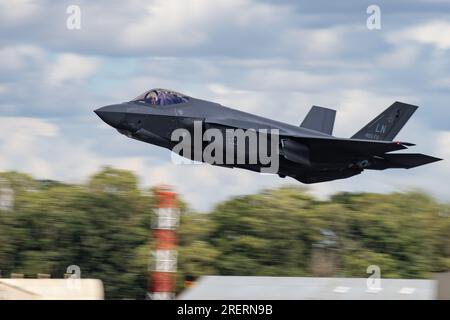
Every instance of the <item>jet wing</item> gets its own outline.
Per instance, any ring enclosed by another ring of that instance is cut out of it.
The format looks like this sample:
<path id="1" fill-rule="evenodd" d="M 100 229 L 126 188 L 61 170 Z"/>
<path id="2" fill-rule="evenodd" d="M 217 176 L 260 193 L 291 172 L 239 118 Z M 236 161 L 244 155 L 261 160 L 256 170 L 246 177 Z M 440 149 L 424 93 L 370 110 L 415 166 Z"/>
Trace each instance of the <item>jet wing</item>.
<path id="1" fill-rule="evenodd" d="M 252 121 L 248 121 L 244 119 L 222 118 L 208 118 L 204 120 L 205 124 L 216 125 L 245 130 L 249 129 L 253 129 L 257 131 L 261 129 L 267 129 L 271 130 L 275 129 L 279 129 L 281 134 L 290 134 L 290 132 L 285 132 L 279 128 L 274 126 L 268 125 L 264 123 L 260 123 Z"/>
<path id="2" fill-rule="evenodd" d="M 233 128 L 246 130 L 247 129 L 253 129 L 257 131 L 262 130 L 278 130 L 280 136 L 308 137 L 324 137 L 328 138 L 331 136 L 329 134 L 324 132 L 311 129 L 301 126 L 299 127 L 303 130 L 303 134 L 298 132 L 298 127 L 293 126 L 282 123 L 278 123 L 279 125 L 278 127 L 276 120 L 269 124 L 265 122 L 249 121 L 245 119 L 219 118 L 214 117 L 212 118 L 207 118 L 203 120 L 205 124 L 208 124 L 214 126 L 221 126 Z"/>
<path id="3" fill-rule="evenodd" d="M 406 149 L 413 144 L 400 142 L 392 142 L 363 140 L 334 138 L 310 137 L 291 137 L 291 139 L 305 144 L 310 148 L 311 152 L 318 151 L 322 153 L 349 153 L 361 155 L 381 155 L 388 152 Z"/>
<path id="4" fill-rule="evenodd" d="M 387 152 L 401 150 L 413 145 L 409 143 L 403 142 L 381 141 L 371 140 L 354 139 L 338 138 L 317 132 L 317 134 L 300 133 L 289 129 L 282 129 L 275 127 L 270 127 L 266 124 L 261 124 L 251 121 L 231 119 L 206 119 L 204 120 L 206 124 L 217 125 L 236 128 L 247 129 L 251 128 L 257 131 L 261 129 L 279 129 L 280 139 L 290 139 L 304 144 L 308 146 L 313 153 L 319 151 L 322 153 L 349 153 L 363 155 L 381 155 Z"/>

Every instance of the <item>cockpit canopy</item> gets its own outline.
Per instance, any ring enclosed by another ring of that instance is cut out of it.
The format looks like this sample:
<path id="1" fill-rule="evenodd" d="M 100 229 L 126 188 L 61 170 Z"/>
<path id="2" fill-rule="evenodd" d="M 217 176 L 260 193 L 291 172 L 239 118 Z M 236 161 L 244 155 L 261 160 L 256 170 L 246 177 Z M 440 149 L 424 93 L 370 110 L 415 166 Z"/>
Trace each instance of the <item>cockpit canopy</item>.
<path id="1" fill-rule="evenodd" d="M 132 100 L 133 102 L 137 102 L 157 106 L 164 106 L 183 103 L 187 102 L 190 98 L 180 93 L 164 89 L 151 89 Z"/>

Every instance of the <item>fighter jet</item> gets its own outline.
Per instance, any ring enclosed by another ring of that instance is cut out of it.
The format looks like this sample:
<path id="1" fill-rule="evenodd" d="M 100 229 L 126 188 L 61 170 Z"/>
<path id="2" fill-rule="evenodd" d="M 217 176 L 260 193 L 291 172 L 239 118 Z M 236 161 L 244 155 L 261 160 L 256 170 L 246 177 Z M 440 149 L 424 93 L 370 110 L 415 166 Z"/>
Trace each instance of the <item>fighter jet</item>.
<path id="1" fill-rule="evenodd" d="M 233 129 L 252 130 L 258 133 L 277 131 L 277 158 L 279 165 L 275 173 L 283 178 L 287 176 L 307 184 L 347 178 L 359 174 L 365 170 L 383 170 L 393 168 L 402 168 L 407 169 L 442 160 L 434 157 L 418 153 L 392 153 L 396 151 L 406 149 L 415 144 L 393 140 L 418 107 L 400 102 L 395 102 L 389 107 L 350 138 L 339 138 L 332 135 L 336 113 L 335 110 L 317 106 L 313 106 L 301 124 L 297 126 L 277 121 L 227 107 L 220 104 L 196 98 L 166 89 L 151 89 L 131 101 L 98 108 L 95 112 L 102 120 L 128 137 L 172 150 L 180 141 L 173 141 L 173 132 L 177 129 L 184 129 L 192 133 L 196 122 L 201 124 L 201 130 L 216 129 L 220 132 Z M 264 165 L 259 160 L 258 163 L 211 163 L 232 168 L 240 168 L 259 172 Z M 246 160 L 254 150 L 249 146 L 244 149 Z M 223 152 L 227 152 L 226 144 L 236 144 L 236 141 L 225 141 Z M 198 155 L 194 152 L 186 157 L 198 159 Z M 201 148 L 204 152 L 204 140 Z"/>

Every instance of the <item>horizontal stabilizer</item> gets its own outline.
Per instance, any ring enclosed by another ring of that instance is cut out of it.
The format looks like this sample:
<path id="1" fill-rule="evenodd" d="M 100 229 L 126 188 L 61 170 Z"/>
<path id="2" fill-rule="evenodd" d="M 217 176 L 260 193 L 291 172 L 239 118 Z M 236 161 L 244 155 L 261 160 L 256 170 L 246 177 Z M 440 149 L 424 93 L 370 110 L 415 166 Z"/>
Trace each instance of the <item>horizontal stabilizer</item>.
<path id="1" fill-rule="evenodd" d="M 330 135 L 332 135 L 335 120 L 336 112 L 335 110 L 330 109 L 317 106 L 313 106 L 305 118 L 300 126 L 301 127 L 312 130 L 317 131 Z"/>
<path id="2" fill-rule="evenodd" d="M 353 136 L 351 139 L 380 140 L 378 141 L 392 141 L 410 118 L 418 107 L 416 106 L 399 102 L 396 102 L 388 108 Z"/>
<path id="3" fill-rule="evenodd" d="M 390 168 L 403 168 L 408 169 L 431 163 L 442 160 L 438 158 L 422 154 L 410 153 L 412 154 L 404 153 L 398 154 L 387 154 L 383 155 L 383 159 L 376 160 L 374 164 L 368 168 L 373 169 L 382 170 Z"/>
<path id="4" fill-rule="evenodd" d="M 384 158 L 390 162 L 390 163 L 398 165 L 402 168 L 407 168 L 407 169 L 419 166 L 438 161 L 443 160 L 438 158 L 422 154 L 410 154 L 404 153 L 406 154 L 386 154 Z"/>

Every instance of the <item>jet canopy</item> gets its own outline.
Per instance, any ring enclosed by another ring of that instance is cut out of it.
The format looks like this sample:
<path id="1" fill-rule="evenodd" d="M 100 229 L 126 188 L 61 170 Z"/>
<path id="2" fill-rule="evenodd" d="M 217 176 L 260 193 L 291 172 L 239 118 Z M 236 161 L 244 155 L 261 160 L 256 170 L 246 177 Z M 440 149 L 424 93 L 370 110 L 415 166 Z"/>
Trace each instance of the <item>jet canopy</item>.
<path id="1" fill-rule="evenodd" d="M 187 102 L 189 99 L 189 97 L 179 93 L 170 90 L 162 89 L 152 89 L 140 95 L 131 101 L 157 106 L 164 106 L 183 103 Z"/>

